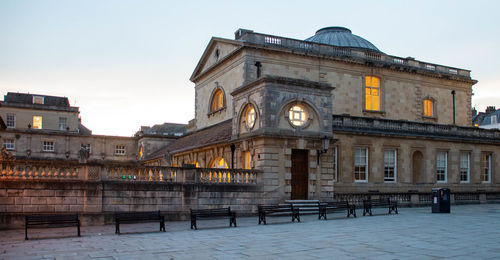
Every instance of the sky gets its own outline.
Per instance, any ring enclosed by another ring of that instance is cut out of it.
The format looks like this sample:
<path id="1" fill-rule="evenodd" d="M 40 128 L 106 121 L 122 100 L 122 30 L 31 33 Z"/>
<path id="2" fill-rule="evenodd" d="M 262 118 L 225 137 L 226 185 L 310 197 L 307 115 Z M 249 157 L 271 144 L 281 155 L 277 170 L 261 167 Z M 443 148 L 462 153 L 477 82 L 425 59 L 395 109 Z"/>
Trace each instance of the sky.
<path id="1" fill-rule="evenodd" d="M 410 56 L 422 61 L 471 70 L 472 78 L 479 81 L 473 88 L 472 105 L 482 112 L 489 105 L 500 107 L 500 17 L 500 1 L 385 1 L 291 1 L 221 1 L 87 0 L 83 1 L 71 0 L 0 0 L 0 95 L 16 92 L 69 97 L 70 105 L 79 107 L 82 123 L 96 134 L 131 136 L 142 127 L 166 122 L 185 123 L 194 118 L 194 84 L 188 80 L 212 36 L 234 39 L 234 32 L 240 27 L 258 32 L 303 40 L 313 35 L 317 29 L 329 26 L 345 26 L 355 34 L 368 40 L 386 54 L 403 57 Z"/>

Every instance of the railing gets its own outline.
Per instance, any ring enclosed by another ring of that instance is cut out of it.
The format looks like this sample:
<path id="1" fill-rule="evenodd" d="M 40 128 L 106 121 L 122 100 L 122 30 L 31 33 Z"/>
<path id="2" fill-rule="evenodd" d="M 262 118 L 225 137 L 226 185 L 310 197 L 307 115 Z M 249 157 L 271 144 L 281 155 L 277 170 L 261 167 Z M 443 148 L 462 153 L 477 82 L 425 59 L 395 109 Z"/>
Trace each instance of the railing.
<path id="1" fill-rule="evenodd" d="M 500 131 L 489 129 L 483 129 L 471 127 L 464 127 L 453 125 L 447 125 L 428 123 L 412 122 L 400 120 L 381 119 L 377 118 L 359 117 L 344 115 L 332 115 L 332 125 L 334 130 L 357 130 L 365 132 L 372 132 L 383 131 L 387 133 L 400 133 L 409 134 L 442 136 L 459 138 L 490 139 L 491 141 L 500 142 Z"/>
<path id="2" fill-rule="evenodd" d="M 256 171 L 237 169 L 228 169 L 206 168 L 196 168 L 196 173 L 197 179 L 202 183 L 226 183 L 249 184 L 255 184 L 257 181 L 257 173 Z"/>
<path id="3" fill-rule="evenodd" d="M 35 161 L 12 161 L 8 162 L 4 161 L 0 161 L 0 180 L 29 179 L 80 179 L 83 177 L 81 167 L 74 163 L 58 163 Z"/>
<path id="4" fill-rule="evenodd" d="M 468 70 L 434 64 L 418 61 L 410 57 L 405 58 L 394 56 L 367 50 L 362 50 L 337 47 L 329 45 L 299 40 L 289 38 L 263 34 L 248 31 L 238 39 L 252 43 L 264 45 L 275 46 L 281 47 L 319 54 L 345 58 L 356 59 L 362 61 L 372 61 L 382 63 L 389 66 L 403 67 L 409 69 L 420 70 L 425 72 L 429 72 L 442 74 L 446 74 L 450 76 L 456 76 L 467 79 L 470 79 L 470 71 Z"/>

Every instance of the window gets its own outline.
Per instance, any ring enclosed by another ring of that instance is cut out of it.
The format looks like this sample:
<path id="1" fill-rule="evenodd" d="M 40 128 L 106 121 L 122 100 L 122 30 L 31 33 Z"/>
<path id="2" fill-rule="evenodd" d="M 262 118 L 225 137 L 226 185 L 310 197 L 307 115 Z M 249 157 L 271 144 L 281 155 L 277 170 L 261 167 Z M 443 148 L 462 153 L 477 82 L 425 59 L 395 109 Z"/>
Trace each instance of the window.
<path id="1" fill-rule="evenodd" d="M 219 110 L 223 108 L 225 104 L 224 99 L 224 95 L 221 89 L 217 89 L 213 95 L 212 97 L 211 106 L 211 112 L 213 112 Z"/>
<path id="2" fill-rule="evenodd" d="M 378 77 L 370 76 L 366 76 L 365 79 L 365 109 L 367 110 L 376 111 L 380 111 L 380 80 Z"/>
<path id="3" fill-rule="evenodd" d="M 243 161 L 243 169 L 251 169 L 251 155 L 250 151 L 247 151 L 243 152 L 242 161 Z"/>
<path id="4" fill-rule="evenodd" d="M 116 145 L 115 148 L 115 155 L 124 155 L 126 154 L 126 150 L 125 145 Z"/>
<path id="5" fill-rule="evenodd" d="M 491 160 L 491 154 L 482 154 L 481 163 L 481 181 L 484 183 L 488 183 L 490 182 L 491 174 L 491 165 L 492 167 Z"/>
<path id="6" fill-rule="evenodd" d="M 33 119 L 33 129 L 42 129 L 42 116 L 34 116 Z"/>
<path id="7" fill-rule="evenodd" d="M 305 124 L 306 123 L 307 115 L 306 111 L 304 107 L 300 105 L 295 105 L 291 107 L 289 111 L 289 119 L 293 126 L 301 126 Z"/>
<path id="8" fill-rule="evenodd" d="M 212 168 L 222 168 L 227 169 L 228 167 L 228 166 L 225 160 L 221 157 L 216 157 L 218 158 L 215 158 L 212 162 L 210 166 Z"/>
<path id="9" fill-rule="evenodd" d="M 67 118 L 65 117 L 59 117 L 59 130 L 66 130 L 67 126 Z"/>
<path id="10" fill-rule="evenodd" d="M 424 116 L 428 117 L 432 117 L 434 116 L 433 109 L 433 101 L 430 99 L 425 99 L 424 102 Z"/>
<path id="11" fill-rule="evenodd" d="M 189 162 L 188 164 L 192 165 L 196 168 L 199 168 L 199 163 L 198 162 L 194 160 L 194 161 Z"/>
<path id="12" fill-rule="evenodd" d="M 14 139 L 6 138 L 7 139 L 3 139 L 3 148 L 4 146 L 6 150 L 14 150 L 15 148 L 15 143 Z"/>
<path id="13" fill-rule="evenodd" d="M 447 180 L 447 152 L 439 152 L 437 153 L 436 170 L 436 177 L 437 182 L 446 182 Z"/>
<path id="14" fill-rule="evenodd" d="M 16 118 L 14 114 L 7 114 L 6 117 L 6 126 L 10 128 L 14 128 L 15 126 L 15 118 Z"/>
<path id="15" fill-rule="evenodd" d="M 460 155 L 460 182 L 464 183 L 468 183 L 469 182 L 470 168 L 470 153 L 466 152 L 462 152 Z"/>
<path id="16" fill-rule="evenodd" d="M 367 182 L 368 178 L 368 148 L 355 148 L 355 165 L 354 178 L 355 182 Z"/>
<path id="17" fill-rule="evenodd" d="M 256 113 L 254 108 L 252 105 L 248 105 L 247 110 L 246 108 L 245 118 L 246 126 L 250 129 L 252 129 L 254 126 L 256 118 Z"/>
<path id="18" fill-rule="evenodd" d="M 43 141 L 42 148 L 43 151 L 46 152 L 54 152 L 54 142 L 52 141 Z"/>
<path id="19" fill-rule="evenodd" d="M 33 104 L 44 104 L 44 97 L 42 96 L 33 96 Z"/>
<path id="20" fill-rule="evenodd" d="M 142 144 L 139 148 L 139 156 L 142 160 L 143 156 L 143 148 Z"/>
<path id="21" fill-rule="evenodd" d="M 497 116 L 496 115 L 492 115 L 491 118 L 491 124 L 497 124 Z"/>
<path id="22" fill-rule="evenodd" d="M 333 163 L 334 179 L 335 183 L 338 179 L 338 168 L 337 170 L 338 164 L 338 160 L 337 147 L 333 147 Z"/>
<path id="23" fill-rule="evenodd" d="M 91 151 L 91 144 L 83 144 L 82 142 L 81 146 L 81 150 L 82 148 L 86 150 L 87 150 L 90 155 Z"/>
<path id="24" fill-rule="evenodd" d="M 384 151 L 384 181 L 387 182 L 394 182 L 396 181 L 397 163 L 397 153 L 395 149 L 389 149 Z"/>

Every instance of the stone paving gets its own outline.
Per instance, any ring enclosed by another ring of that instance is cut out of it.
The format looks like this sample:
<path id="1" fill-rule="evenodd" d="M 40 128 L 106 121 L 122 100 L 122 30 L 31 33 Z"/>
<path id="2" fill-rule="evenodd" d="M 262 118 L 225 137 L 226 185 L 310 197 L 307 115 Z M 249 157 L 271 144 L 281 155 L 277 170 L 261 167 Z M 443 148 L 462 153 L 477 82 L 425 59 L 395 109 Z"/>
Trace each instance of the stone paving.
<path id="1" fill-rule="evenodd" d="M 464 259 L 500 259 L 500 204 L 474 205 L 452 206 L 452 214 L 430 214 L 430 207 L 420 208 L 401 208 L 398 215 L 387 215 L 385 209 L 374 209 L 375 215 L 363 217 L 359 209 L 357 218 L 345 218 L 343 213 L 329 214 L 329 221 L 317 220 L 316 216 L 304 216 L 301 223 L 291 223 L 288 217 L 268 218 L 268 225 L 257 225 L 257 217 L 238 218 L 238 228 L 228 228 L 228 220 L 206 220 L 198 222 L 199 230 L 195 231 L 189 229 L 189 222 L 166 222 L 167 232 L 158 232 L 159 225 L 155 223 L 147 223 L 121 226 L 122 235 L 115 235 L 113 225 L 82 227 L 82 237 L 76 237 L 76 228 L 48 229 L 34 229 L 30 234 L 33 240 L 24 241 L 24 230 L 14 230 L 0 231 L 0 259 L 251 259 L 439 259 L 443 258 Z"/>

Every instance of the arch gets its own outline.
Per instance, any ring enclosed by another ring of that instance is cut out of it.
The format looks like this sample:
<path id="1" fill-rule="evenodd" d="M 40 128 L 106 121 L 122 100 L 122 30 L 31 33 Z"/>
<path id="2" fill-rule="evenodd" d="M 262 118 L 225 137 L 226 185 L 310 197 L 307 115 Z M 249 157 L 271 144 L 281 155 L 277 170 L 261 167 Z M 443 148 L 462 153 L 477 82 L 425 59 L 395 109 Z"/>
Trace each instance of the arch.
<path id="1" fill-rule="evenodd" d="M 216 157 L 213 159 L 212 160 L 210 164 L 210 168 L 218 168 L 227 169 L 229 168 L 227 162 L 224 158 L 219 156 L 220 157 Z"/>
<path id="2" fill-rule="evenodd" d="M 317 122 L 320 129 L 325 128 L 323 123 L 324 119 L 322 115 L 317 111 L 320 111 L 314 104 L 306 99 L 300 99 L 296 97 L 285 100 L 282 104 L 283 104 L 279 109 L 279 116 L 277 116 L 274 123 L 274 127 L 278 126 L 281 119 L 284 117 L 293 128 L 304 129 L 308 127 L 315 118 L 313 117 L 316 116 L 317 118 Z M 304 125 L 300 126 L 293 126 L 288 118 L 289 117 L 288 112 L 291 107 L 296 104 L 301 105 L 308 109 L 308 116 L 307 121 Z"/>
<path id="3" fill-rule="evenodd" d="M 413 183 L 419 183 L 423 182 L 423 156 L 422 152 L 418 151 L 414 151 L 412 157 L 412 179 Z"/>
<path id="4" fill-rule="evenodd" d="M 224 89 L 216 83 L 216 87 L 212 90 L 211 97 L 210 95 L 209 110 L 208 108 L 209 113 L 212 113 L 223 109 L 226 108 L 227 103 L 226 102 L 226 97 Z"/>
<path id="5" fill-rule="evenodd" d="M 256 128 L 256 127 L 260 126 L 260 112 L 259 108 L 256 104 L 255 102 L 249 100 L 240 107 L 237 118 L 239 119 L 237 127 L 237 133 L 241 133 L 242 129 L 241 128 L 242 124 L 247 131 L 249 131 Z M 249 128 L 247 124 L 246 123 L 246 113 L 249 106 L 253 107 L 255 111 L 255 120 L 254 124 L 252 128 Z"/>

